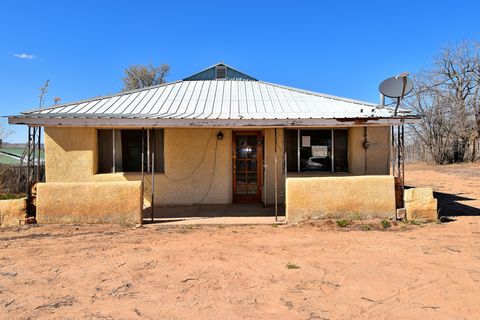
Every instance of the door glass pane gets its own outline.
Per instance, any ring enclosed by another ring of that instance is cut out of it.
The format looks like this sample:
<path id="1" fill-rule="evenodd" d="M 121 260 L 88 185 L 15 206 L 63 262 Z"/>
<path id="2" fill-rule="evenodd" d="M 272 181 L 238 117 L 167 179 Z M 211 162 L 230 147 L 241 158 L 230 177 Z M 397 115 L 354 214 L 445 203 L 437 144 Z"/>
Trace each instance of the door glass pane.
<path id="1" fill-rule="evenodd" d="M 247 160 L 248 166 L 248 171 L 252 171 L 256 172 L 257 168 L 257 161 L 255 160 Z"/>
<path id="2" fill-rule="evenodd" d="M 245 146 L 249 145 L 247 143 L 247 137 L 245 136 L 238 136 L 237 134 L 236 139 L 236 145 L 239 146 Z"/>
<path id="3" fill-rule="evenodd" d="M 247 176 L 247 180 L 249 184 L 256 184 L 257 182 L 257 176 L 256 172 L 254 173 L 248 173 Z"/>
<path id="4" fill-rule="evenodd" d="M 237 147 L 236 150 L 237 158 L 256 158 L 256 147 L 244 146 L 242 147 Z"/>
<path id="5" fill-rule="evenodd" d="M 247 187 L 247 194 L 252 195 L 256 195 L 258 190 L 257 188 L 257 184 L 248 184 Z"/>
<path id="6" fill-rule="evenodd" d="M 247 194 L 247 177 L 245 172 L 237 172 L 236 175 L 236 193 L 239 194 Z"/>
<path id="7" fill-rule="evenodd" d="M 250 146 L 256 146 L 257 144 L 257 137 L 253 135 L 251 136 L 247 136 L 247 145 Z"/>
<path id="8" fill-rule="evenodd" d="M 244 184 L 248 182 L 247 181 L 246 177 L 247 177 L 245 172 L 237 172 L 236 175 L 236 179 L 238 184 L 240 182 Z"/>
<path id="9" fill-rule="evenodd" d="M 236 171 L 238 172 L 242 172 L 246 171 L 247 166 L 246 165 L 246 161 L 244 160 L 236 160 Z"/>

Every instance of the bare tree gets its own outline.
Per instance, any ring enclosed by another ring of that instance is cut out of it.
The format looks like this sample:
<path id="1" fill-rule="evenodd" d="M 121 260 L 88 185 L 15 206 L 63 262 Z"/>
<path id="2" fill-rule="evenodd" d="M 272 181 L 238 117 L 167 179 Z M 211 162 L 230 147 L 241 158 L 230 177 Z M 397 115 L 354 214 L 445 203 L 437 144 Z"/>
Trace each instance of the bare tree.
<path id="1" fill-rule="evenodd" d="M 9 135 L 13 133 L 13 132 L 8 126 L 3 123 L 0 123 L 0 141 L 2 141 L 8 137 Z"/>
<path id="2" fill-rule="evenodd" d="M 416 144 L 417 139 L 425 145 L 429 151 L 431 157 L 436 163 L 443 164 L 451 161 L 451 156 L 450 152 L 451 146 L 451 139 L 453 127 L 453 119 L 449 113 L 450 109 L 447 107 L 448 103 L 444 97 L 436 91 L 434 86 L 432 85 L 434 81 L 429 73 L 423 73 L 415 76 L 415 82 L 416 84 L 413 95 L 408 99 L 406 103 L 409 108 L 422 115 L 419 125 L 411 126 L 415 135 L 413 140 Z"/>
<path id="3" fill-rule="evenodd" d="M 169 64 L 163 64 L 157 67 L 150 64 L 151 65 L 135 65 L 128 67 L 125 71 L 125 76 L 122 80 L 124 84 L 123 91 L 138 89 L 155 85 L 161 84 L 166 82 L 166 78 L 170 69 Z"/>
<path id="4" fill-rule="evenodd" d="M 440 164 L 465 161 L 473 161 L 478 157 L 477 152 L 478 137 L 480 133 L 480 105 L 479 101 L 480 73 L 480 53 L 478 43 L 470 41 L 466 41 L 457 45 L 446 47 L 434 61 L 434 67 L 430 70 L 421 72 L 415 76 L 415 90 L 413 94 L 407 101 L 407 105 L 412 109 L 423 116 L 419 125 L 413 126 L 413 130 L 418 138 L 428 149 L 433 160 Z"/>
<path id="5" fill-rule="evenodd" d="M 38 96 L 39 98 L 39 108 L 43 108 L 45 101 L 45 97 L 48 91 L 49 83 L 50 80 L 46 80 L 45 84 L 40 88 L 40 95 Z"/>

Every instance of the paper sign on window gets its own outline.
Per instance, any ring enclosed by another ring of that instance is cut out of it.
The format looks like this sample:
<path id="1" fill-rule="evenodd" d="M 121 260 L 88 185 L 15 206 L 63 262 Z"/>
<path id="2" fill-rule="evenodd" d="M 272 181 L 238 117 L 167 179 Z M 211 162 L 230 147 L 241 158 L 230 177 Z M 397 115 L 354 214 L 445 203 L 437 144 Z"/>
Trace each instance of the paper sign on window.
<path id="1" fill-rule="evenodd" d="M 309 147 L 311 146 L 310 137 L 311 136 L 302 136 L 302 147 Z"/>
<path id="2" fill-rule="evenodd" d="M 313 146 L 312 147 L 312 156 L 317 157 L 327 157 L 328 155 L 328 146 L 315 145 Z"/>

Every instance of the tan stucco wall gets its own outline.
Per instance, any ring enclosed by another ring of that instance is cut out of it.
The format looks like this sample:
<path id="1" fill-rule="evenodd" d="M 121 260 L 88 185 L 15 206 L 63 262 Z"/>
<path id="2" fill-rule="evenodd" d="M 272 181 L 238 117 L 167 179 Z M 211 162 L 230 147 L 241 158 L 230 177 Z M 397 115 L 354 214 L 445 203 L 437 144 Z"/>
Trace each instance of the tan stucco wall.
<path id="1" fill-rule="evenodd" d="M 275 129 L 264 129 L 264 156 L 267 165 L 264 179 L 266 179 L 266 188 L 264 187 L 262 198 L 262 202 L 265 202 L 265 191 L 267 196 L 266 200 L 268 205 L 273 205 L 275 202 Z M 278 199 L 278 204 L 283 204 L 285 197 L 285 190 L 284 167 L 283 161 L 284 147 L 284 129 L 277 129 L 277 177 Z"/>
<path id="2" fill-rule="evenodd" d="M 327 218 L 348 218 L 363 219 L 376 217 L 387 218 L 391 218 L 395 217 L 395 201 L 394 176 L 344 176 L 342 177 L 321 177 L 287 178 L 286 193 L 286 218 L 289 223 L 296 222 L 308 219 Z"/>
<path id="3" fill-rule="evenodd" d="M 20 220 L 24 220 L 26 213 L 26 198 L 20 198 L 22 199 L 0 200 L 0 226 L 4 227 L 11 226 L 17 226 L 20 224 Z"/>
<path id="4" fill-rule="evenodd" d="M 39 223 L 99 223 L 132 224 L 140 224 L 142 221 L 142 215 L 143 211 L 141 198 L 142 196 L 142 189 L 141 182 L 110 182 L 94 183 L 90 182 L 62 183 L 58 183 L 51 182 L 37 184 L 37 209 L 36 218 Z"/>
<path id="5" fill-rule="evenodd" d="M 155 204 L 180 204 L 205 203 L 226 204 L 232 202 L 232 131 L 221 129 L 164 129 L 164 136 L 165 174 L 155 174 Z M 96 174 L 97 166 L 96 154 L 97 146 L 96 129 L 85 128 L 48 127 L 45 130 L 46 168 L 46 182 L 76 182 L 141 181 L 141 174 L 136 173 Z M 151 174 L 145 174 L 145 197 L 148 203 L 151 197 Z M 224 135 L 223 140 L 217 140 L 216 135 L 220 130 Z M 215 149 L 217 147 L 215 164 Z"/>
<path id="6" fill-rule="evenodd" d="M 92 181 L 93 176 L 96 171 L 96 129 L 92 128 L 45 127 L 45 158 L 46 182 L 82 182 Z"/>
<path id="7" fill-rule="evenodd" d="M 354 175 L 388 175 L 389 171 L 390 163 L 389 159 L 390 155 L 390 127 L 367 127 L 367 138 L 371 145 L 366 152 L 363 146 L 364 136 L 364 127 L 354 127 L 349 129 L 348 141 L 349 147 L 349 172 Z M 365 160 L 366 162 L 367 171 L 365 173 Z"/>

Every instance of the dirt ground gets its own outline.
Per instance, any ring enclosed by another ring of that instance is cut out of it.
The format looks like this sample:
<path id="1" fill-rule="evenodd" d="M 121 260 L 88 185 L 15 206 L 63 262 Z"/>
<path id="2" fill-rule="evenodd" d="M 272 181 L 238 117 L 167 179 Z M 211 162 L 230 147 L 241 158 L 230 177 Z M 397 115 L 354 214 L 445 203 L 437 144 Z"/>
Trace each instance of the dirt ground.
<path id="1" fill-rule="evenodd" d="M 46 226 L 0 229 L 0 318 L 5 319 L 479 319 L 480 314 L 480 166 L 471 165 L 442 167 L 415 165 L 407 167 L 407 180 L 410 185 L 433 185 L 442 198 L 442 210 L 454 221 L 440 224 L 416 225 L 400 223 L 384 229 L 379 221 L 356 222 L 345 227 L 339 227 L 334 220 L 282 226 L 185 226 L 172 228 L 152 225 L 142 228 L 130 228 L 118 226 Z"/>

